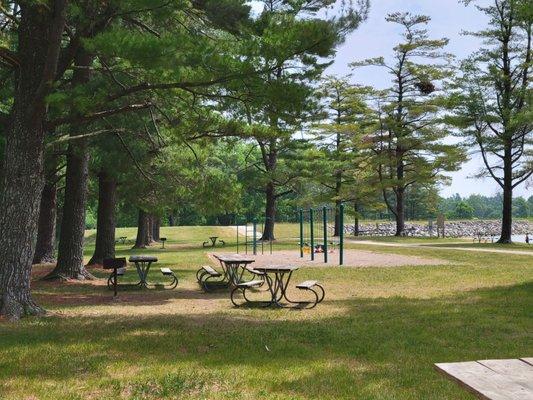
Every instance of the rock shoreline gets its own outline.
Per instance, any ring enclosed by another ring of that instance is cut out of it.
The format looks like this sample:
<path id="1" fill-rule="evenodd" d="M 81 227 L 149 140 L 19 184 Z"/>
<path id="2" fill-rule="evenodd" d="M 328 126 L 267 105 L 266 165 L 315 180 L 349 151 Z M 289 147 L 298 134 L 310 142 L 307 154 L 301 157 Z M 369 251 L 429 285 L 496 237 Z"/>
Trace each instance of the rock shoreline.
<path id="1" fill-rule="evenodd" d="M 495 220 L 486 220 L 484 221 L 475 220 L 471 221 L 446 221 L 444 227 L 444 237 L 470 237 L 472 238 L 481 236 L 486 237 L 499 236 L 501 227 L 501 221 Z M 390 236 L 394 235 L 396 230 L 394 222 L 382 222 L 380 223 L 361 223 L 359 227 L 359 236 Z M 423 224 L 406 222 L 405 227 L 405 236 L 426 237 L 437 236 L 437 223 L 433 222 L 432 227 L 427 223 Z M 514 221 L 512 231 L 514 235 L 525 235 L 526 233 L 533 234 L 533 223 L 528 221 Z M 354 225 L 345 225 L 345 232 L 349 234 L 354 234 Z"/>

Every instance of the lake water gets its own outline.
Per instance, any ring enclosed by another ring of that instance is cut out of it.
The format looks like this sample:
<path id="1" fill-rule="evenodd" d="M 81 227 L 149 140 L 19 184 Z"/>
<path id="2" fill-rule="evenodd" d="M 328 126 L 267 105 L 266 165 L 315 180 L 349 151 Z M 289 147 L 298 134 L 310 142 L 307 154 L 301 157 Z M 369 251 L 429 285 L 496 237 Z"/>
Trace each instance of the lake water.
<path id="1" fill-rule="evenodd" d="M 512 235 L 512 241 L 518 243 L 525 243 L 525 235 Z M 532 232 L 529 236 L 530 240 L 530 244 L 533 244 L 533 234 Z"/>

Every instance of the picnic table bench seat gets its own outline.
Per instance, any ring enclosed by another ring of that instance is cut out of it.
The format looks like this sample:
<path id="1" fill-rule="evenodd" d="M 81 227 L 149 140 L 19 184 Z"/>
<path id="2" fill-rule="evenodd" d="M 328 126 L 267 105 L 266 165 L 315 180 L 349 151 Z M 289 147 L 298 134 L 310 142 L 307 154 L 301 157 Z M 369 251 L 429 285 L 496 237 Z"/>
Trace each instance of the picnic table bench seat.
<path id="1" fill-rule="evenodd" d="M 178 284 L 178 279 L 174 272 L 169 268 L 168 267 L 164 267 L 159 269 L 164 276 L 170 276 L 172 277 L 172 281 L 169 286 L 170 290 L 171 289 L 175 288 Z"/>
<path id="2" fill-rule="evenodd" d="M 196 274 L 197 280 L 200 282 L 205 275 L 208 275 L 214 277 L 220 277 L 222 274 L 214 269 L 214 268 L 208 265 L 207 265 L 200 267 Z"/>
<path id="3" fill-rule="evenodd" d="M 264 284 L 264 280 L 250 280 L 252 281 L 247 281 L 239 283 L 237 286 L 237 287 L 242 288 L 247 288 L 258 287 Z"/>
<path id="4" fill-rule="evenodd" d="M 296 288 L 303 290 L 308 290 L 315 294 L 315 300 L 309 308 L 313 308 L 324 299 L 325 295 L 325 291 L 323 287 L 319 284 L 317 280 L 307 280 L 296 285 Z"/>
<path id="5" fill-rule="evenodd" d="M 297 288 L 302 289 L 309 289 L 316 285 L 319 282 L 315 280 L 308 280 L 296 285 Z"/>
<path id="6" fill-rule="evenodd" d="M 248 266 L 247 265 L 246 270 L 254 275 L 259 276 L 264 276 L 267 274 L 265 273 L 257 270 L 250 266 Z"/>
<path id="7" fill-rule="evenodd" d="M 246 295 L 248 290 L 256 289 L 255 291 L 261 287 L 266 283 L 265 279 L 254 279 L 254 280 L 239 282 L 231 292 L 230 297 L 231 302 L 237 307 L 241 306 L 242 300 L 238 298 L 239 294 L 243 297 L 246 304 L 259 304 L 265 306 L 269 306 L 272 302 L 269 300 L 250 300 Z M 269 292 L 269 289 L 266 289 L 265 292 Z"/>
<path id="8" fill-rule="evenodd" d="M 211 290 L 213 285 L 220 281 L 220 278 L 223 278 L 223 274 L 219 272 L 212 267 L 208 265 L 204 265 L 197 271 L 196 276 L 199 284 L 206 292 Z"/>

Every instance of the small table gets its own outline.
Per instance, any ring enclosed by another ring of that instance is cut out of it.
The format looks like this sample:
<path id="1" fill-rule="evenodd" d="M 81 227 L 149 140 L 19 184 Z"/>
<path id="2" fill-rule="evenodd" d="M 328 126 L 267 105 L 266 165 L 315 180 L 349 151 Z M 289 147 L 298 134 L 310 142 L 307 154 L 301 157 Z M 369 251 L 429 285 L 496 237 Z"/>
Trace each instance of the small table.
<path id="1" fill-rule="evenodd" d="M 487 400 L 529 400 L 533 399 L 533 358 L 522 358 L 520 359 L 485 360 L 451 363 L 443 363 L 435 364 L 436 369 L 482 399 Z"/>
<path id="2" fill-rule="evenodd" d="M 220 263 L 224 273 L 223 281 L 227 281 L 227 284 L 230 285 L 235 286 L 242 281 L 242 277 L 246 269 L 246 266 L 256 261 L 254 258 L 238 254 L 212 254 Z M 239 273 L 239 268 L 243 269 Z"/>
<path id="3" fill-rule="evenodd" d="M 272 303 L 280 307 L 286 306 L 281 302 L 284 298 L 288 303 L 297 304 L 300 302 L 291 301 L 287 296 L 286 292 L 293 272 L 300 268 L 296 266 L 286 265 L 270 265 L 266 266 L 254 266 L 254 270 L 268 274 L 274 274 L 274 280 L 270 279 L 267 279 L 272 297 Z"/>
<path id="4" fill-rule="evenodd" d="M 147 288 L 147 276 L 152 263 L 158 261 L 158 258 L 154 256 L 146 256 L 141 255 L 137 256 L 130 256 L 129 261 L 134 263 L 138 274 L 141 281 L 137 284 L 142 288 Z"/>
<path id="5" fill-rule="evenodd" d="M 202 246 L 205 247 L 215 247 L 217 242 L 218 236 L 211 236 L 213 237 L 209 237 L 209 241 L 203 242 Z M 220 242 L 222 246 L 225 246 L 225 242 L 222 240 L 218 240 L 219 244 Z"/>

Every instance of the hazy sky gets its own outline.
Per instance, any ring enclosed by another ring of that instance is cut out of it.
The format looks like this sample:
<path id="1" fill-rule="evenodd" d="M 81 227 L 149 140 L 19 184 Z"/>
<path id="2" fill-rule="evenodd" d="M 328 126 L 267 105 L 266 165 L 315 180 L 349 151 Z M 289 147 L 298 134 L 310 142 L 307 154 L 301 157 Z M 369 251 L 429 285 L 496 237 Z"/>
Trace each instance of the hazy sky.
<path id="1" fill-rule="evenodd" d="M 478 48 L 479 44 L 478 39 L 459 34 L 463 31 L 476 31 L 486 26 L 487 18 L 473 6 L 466 7 L 457 0 L 371 0 L 371 9 L 368 20 L 352 33 L 344 45 L 339 48 L 334 64 L 327 72 L 332 74 L 343 75 L 351 72 L 347 65 L 356 59 L 363 59 L 372 57 L 390 55 L 392 47 L 400 40 L 399 34 L 401 30 L 398 25 L 386 22 L 384 17 L 388 13 L 398 11 L 409 11 L 415 13 L 429 15 L 432 19 L 428 26 L 429 35 L 436 38 L 445 37 L 451 39 L 446 51 L 456 55 L 459 59 L 465 57 Z M 471 160 L 463 165 L 460 171 L 450 174 L 452 180 L 451 185 L 442 187 L 442 195 L 447 196 L 457 193 L 464 195 L 475 193 L 491 195 L 499 191 L 499 187 L 495 181 L 490 178 L 480 179 L 470 178 L 484 165 L 479 154 L 471 154 Z M 352 80 L 359 83 L 368 84 L 379 87 L 387 87 L 389 83 L 387 74 L 382 69 L 368 68 L 358 68 L 353 74 Z M 525 183 L 516 189 L 516 195 L 523 195 L 528 196 L 533 194 L 533 188 L 526 189 Z"/>
<path id="2" fill-rule="evenodd" d="M 371 6 L 369 17 L 357 30 L 350 34 L 346 41 L 338 50 L 335 62 L 328 70 L 327 74 L 344 75 L 352 72 L 347 65 L 353 61 L 379 56 L 390 56 L 393 46 L 399 42 L 401 30 L 398 25 L 386 22 L 385 18 L 386 14 L 397 11 L 409 11 L 413 13 L 428 15 L 432 18 L 428 26 L 430 37 L 438 38 L 445 37 L 451 40 L 446 50 L 455 55 L 459 59 L 464 58 L 479 47 L 479 40 L 468 36 L 460 35 L 461 31 L 478 31 L 487 25 L 487 18 L 473 6 L 466 7 L 457 0 L 370 0 Z M 452 180 L 451 185 L 442 187 L 442 195 L 447 196 L 457 193 L 464 195 L 475 193 L 492 195 L 499 191 L 499 187 L 495 181 L 490 178 L 476 179 L 470 177 L 482 168 L 483 163 L 479 154 L 471 154 L 471 160 L 463 165 L 460 171 L 450 174 Z M 383 88 L 389 86 L 390 79 L 385 70 L 366 67 L 353 71 L 352 81 Z M 526 188 L 525 182 L 515 190 L 515 195 L 521 195 L 528 196 L 533 194 L 533 187 Z M 491 0 L 482 0 L 486 2 Z"/>

